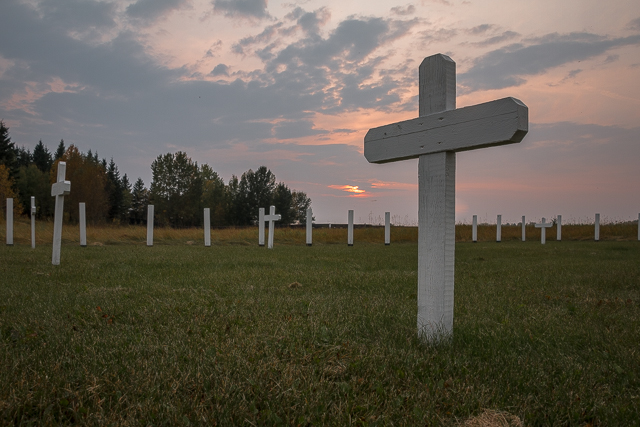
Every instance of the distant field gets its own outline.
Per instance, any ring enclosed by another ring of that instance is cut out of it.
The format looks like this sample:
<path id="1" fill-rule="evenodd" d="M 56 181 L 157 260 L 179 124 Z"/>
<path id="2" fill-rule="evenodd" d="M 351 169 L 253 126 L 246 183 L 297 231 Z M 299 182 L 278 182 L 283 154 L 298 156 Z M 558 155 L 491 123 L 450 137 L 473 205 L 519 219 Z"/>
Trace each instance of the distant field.
<path id="1" fill-rule="evenodd" d="M 80 249 L 73 235 L 66 234 L 61 266 L 52 267 L 50 242 L 41 241 L 34 251 L 18 236 L 14 247 L 0 247 L 0 424 L 179 425 L 456 425 L 490 413 L 521 420 L 525 425 L 634 425 L 640 417 L 640 241 L 584 241 L 539 243 L 535 240 L 457 244 L 454 339 L 435 346 L 423 345 L 416 337 L 417 244 L 413 243 L 366 243 L 366 237 L 379 242 L 377 229 L 356 230 L 356 245 L 346 247 L 346 230 L 333 230 L 324 244 L 320 232 L 313 247 L 304 246 L 304 232 L 277 230 L 275 250 L 256 247 L 256 230 L 214 232 L 213 247 L 203 248 L 200 231 L 156 230 L 157 246 L 146 248 L 143 227 L 89 230 L 89 247 Z"/>
<path id="2" fill-rule="evenodd" d="M 146 226 L 87 225 L 87 245 L 120 244 L 146 244 Z M 154 240 L 156 244 L 171 244 L 188 243 L 198 245 L 204 244 L 203 228 L 176 229 L 155 227 L 154 232 Z M 253 245 L 258 241 L 258 227 L 238 228 L 232 228 L 212 229 L 212 245 L 242 244 Z M 600 225 L 600 241 L 638 241 L 638 227 L 636 222 L 625 223 L 605 223 Z M 583 241 L 594 240 L 594 224 L 569 224 L 562 226 L 562 241 Z M 347 242 L 347 228 L 316 228 L 313 232 L 313 239 L 315 243 L 342 244 Z M 305 244 L 305 228 L 275 228 L 275 244 Z M 354 229 L 354 242 L 384 243 L 384 227 L 377 226 Z M 418 234 L 417 227 L 391 226 L 391 242 L 400 243 L 417 242 Z M 14 225 L 14 244 L 19 245 L 30 245 L 30 221 L 21 217 Z M 51 245 L 53 230 L 52 221 L 37 221 L 36 226 L 36 245 Z M 496 225 L 478 225 L 478 242 L 491 242 L 496 240 Z M 501 241 L 521 240 L 521 226 L 502 225 Z M 63 243 L 79 243 L 79 226 L 66 224 L 63 227 Z M 456 229 L 456 242 L 472 242 L 472 225 L 457 224 Z M 526 239 L 532 241 L 540 241 L 540 230 L 529 224 L 526 228 Z M 546 236 L 547 241 L 556 241 L 556 226 L 547 229 Z M 2 221 L 0 225 L 0 245 L 6 241 L 6 224 Z"/>

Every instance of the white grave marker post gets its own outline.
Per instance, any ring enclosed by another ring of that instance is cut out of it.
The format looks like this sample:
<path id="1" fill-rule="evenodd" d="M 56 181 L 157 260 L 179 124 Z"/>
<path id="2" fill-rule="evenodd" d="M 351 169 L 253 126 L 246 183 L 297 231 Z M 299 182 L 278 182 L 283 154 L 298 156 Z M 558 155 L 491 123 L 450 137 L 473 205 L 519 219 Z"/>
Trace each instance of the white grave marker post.
<path id="1" fill-rule="evenodd" d="M 263 208 L 259 208 L 259 218 L 258 222 L 259 226 L 259 246 L 264 246 L 265 228 L 264 224 L 265 220 L 265 209 Z"/>
<path id="2" fill-rule="evenodd" d="M 64 208 L 64 196 L 70 194 L 70 182 L 65 180 L 66 170 L 66 163 L 62 161 L 58 163 L 57 172 L 57 182 L 52 185 L 51 196 L 56 197 L 55 201 L 54 220 L 53 246 L 52 257 L 52 265 L 60 265 L 61 238 Z"/>
<path id="3" fill-rule="evenodd" d="M 385 245 L 390 245 L 390 212 L 385 212 Z"/>
<path id="4" fill-rule="evenodd" d="M 526 240 L 526 235 L 525 220 L 525 216 L 522 216 L 522 242 L 525 242 Z"/>
<path id="5" fill-rule="evenodd" d="M 13 245 L 13 198 L 7 198 L 6 201 L 6 245 L 11 246 Z"/>
<path id="6" fill-rule="evenodd" d="M 308 246 L 312 246 L 312 235 L 313 223 L 312 225 L 313 217 L 312 210 L 313 209 L 309 208 L 306 213 L 306 245 Z"/>
<path id="7" fill-rule="evenodd" d="M 153 246 L 153 242 L 154 222 L 154 205 L 148 205 L 147 216 L 147 246 Z"/>
<path id="8" fill-rule="evenodd" d="M 210 219 L 210 208 L 204 208 L 204 243 L 205 247 L 210 247 L 211 245 Z"/>
<path id="9" fill-rule="evenodd" d="M 274 241 L 274 222 L 282 219 L 280 214 L 275 215 L 275 206 L 271 205 L 269 211 L 269 215 L 264 216 L 264 220 L 269 222 L 268 249 L 272 249 Z"/>
<path id="10" fill-rule="evenodd" d="M 354 211 L 352 210 L 348 210 L 348 246 L 353 246 L 353 231 Z"/>
<path id="11" fill-rule="evenodd" d="M 496 238 L 496 242 L 501 242 L 501 215 L 497 215 L 497 219 Z"/>
<path id="12" fill-rule="evenodd" d="M 436 340 L 441 336 L 451 334 L 453 323 L 455 233 L 455 178 L 456 152 L 520 142 L 528 132 L 528 107 L 512 97 L 455 110 L 456 96 L 455 62 L 445 55 L 439 54 L 424 59 L 419 69 L 419 118 L 370 129 L 364 140 L 364 155 L 370 163 L 381 163 L 418 158 L 419 206 L 418 320 L 418 335 L 428 340 Z"/>
<path id="13" fill-rule="evenodd" d="M 543 217 L 541 223 L 535 225 L 536 228 L 541 228 L 541 244 L 545 244 L 546 242 L 546 228 L 548 228 L 552 227 L 553 223 L 545 223 L 546 219 Z"/>
<path id="14" fill-rule="evenodd" d="M 557 215 L 557 219 L 556 223 L 557 227 L 557 234 L 556 239 L 557 241 L 561 241 L 562 229 L 562 215 Z"/>
<path id="15" fill-rule="evenodd" d="M 640 212 L 638 215 L 638 241 L 640 241 Z"/>
<path id="16" fill-rule="evenodd" d="M 473 215 L 472 224 L 472 242 L 477 243 L 477 215 Z"/>
<path id="17" fill-rule="evenodd" d="M 35 216 L 36 212 L 35 197 L 33 196 L 32 195 L 30 199 L 31 203 L 31 211 L 30 209 L 31 217 L 31 242 L 32 248 L 35 248 Z"/>
<path id="18" fill-rule="evenodd" d="M 600 215 L 601 214 L 597 213 L 595 215 L 595 231 L 594 233 L 595 241 L 599 241 L 600 237 Z"/>
<path id="19" fill-rule="evenodd" d="M 87 245 L 86 234 L 86 206 L 84 202 L 79 203 L 79 204 L 80 236 L 80 246 L 82 247 L 86 247 Z"/>

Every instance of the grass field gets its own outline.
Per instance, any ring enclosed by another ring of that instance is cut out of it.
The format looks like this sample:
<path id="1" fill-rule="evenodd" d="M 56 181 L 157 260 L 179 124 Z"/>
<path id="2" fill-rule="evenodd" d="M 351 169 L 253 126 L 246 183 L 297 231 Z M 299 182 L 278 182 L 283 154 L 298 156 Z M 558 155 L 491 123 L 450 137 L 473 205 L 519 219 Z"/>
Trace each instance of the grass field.
<path id="1" fill-rule="evenodd" d="M 214 247 L 202 247 L 201 231 L 164 236 L 156 230 L 157 246 L 146 248 L 143 235 L 112 229 L 89 238 L 89 247 L 81 248 L 68 237 L 63 245 L 61 266 L 52 267 L 50 242 L 31 249 L 26 238 L 12 247 L 0 245 L 0 424 L 179 425 L 481 425 L 479 420 L 488 413 L 527 425 L 638 425 L 640 416 L 640 241 L 624 241 L 518 242 L 457 243 L 454 339 L 436 345 L 425 345 L 416 338 L 417 244 L 409 242 L 388 246 L 356 240 L 356 245 L 323 243 L 320 233 L 313 247 L 303 246 L 304 231 L 281 231 L 273 251 L 257 247 L 255 229 L 213 238 Z"/>

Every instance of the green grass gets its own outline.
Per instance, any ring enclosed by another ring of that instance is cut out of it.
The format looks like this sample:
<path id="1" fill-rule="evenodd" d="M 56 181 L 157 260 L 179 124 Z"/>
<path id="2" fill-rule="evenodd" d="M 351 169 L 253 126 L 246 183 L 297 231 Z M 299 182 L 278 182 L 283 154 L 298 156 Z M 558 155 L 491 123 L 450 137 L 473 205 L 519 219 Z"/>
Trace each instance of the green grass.
<path id="1" fill-rule="evenodd" d="M 284 245 L 277 241 L 274 251 L 252 245 L 228 243 L 207 248 L 172 239 L 150 248 L 140 244 L 92 246 L 63 245 L 61 266 L 52 267 L 50 245 L 0 247 L 0 424 L 179 425 L 454 425 L 491 409 L 519 416 L 525 425 L 637 425 L 640 417 L 640 242 L 549 242 L 457 243 L 454 340 L 428 346 L 417 340 L 416 319 L 417 244 L 409 243 L 385 245 L 369 243 L 344 244 Z"/>

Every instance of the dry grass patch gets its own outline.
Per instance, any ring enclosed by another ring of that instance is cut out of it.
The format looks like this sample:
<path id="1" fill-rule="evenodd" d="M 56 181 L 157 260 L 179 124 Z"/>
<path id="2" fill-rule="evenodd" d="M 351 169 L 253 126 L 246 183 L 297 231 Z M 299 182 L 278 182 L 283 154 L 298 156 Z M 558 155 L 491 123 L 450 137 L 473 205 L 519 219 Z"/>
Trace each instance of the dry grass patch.
<path id="1" fill-rule="evenodd" d="M 519 417 L 506 412 L 491 410 L 485 410 L 482 414 L 470 418 L 459 424 L 460 426 L 469 427 L 522 427 L 523 423 Z"/>

